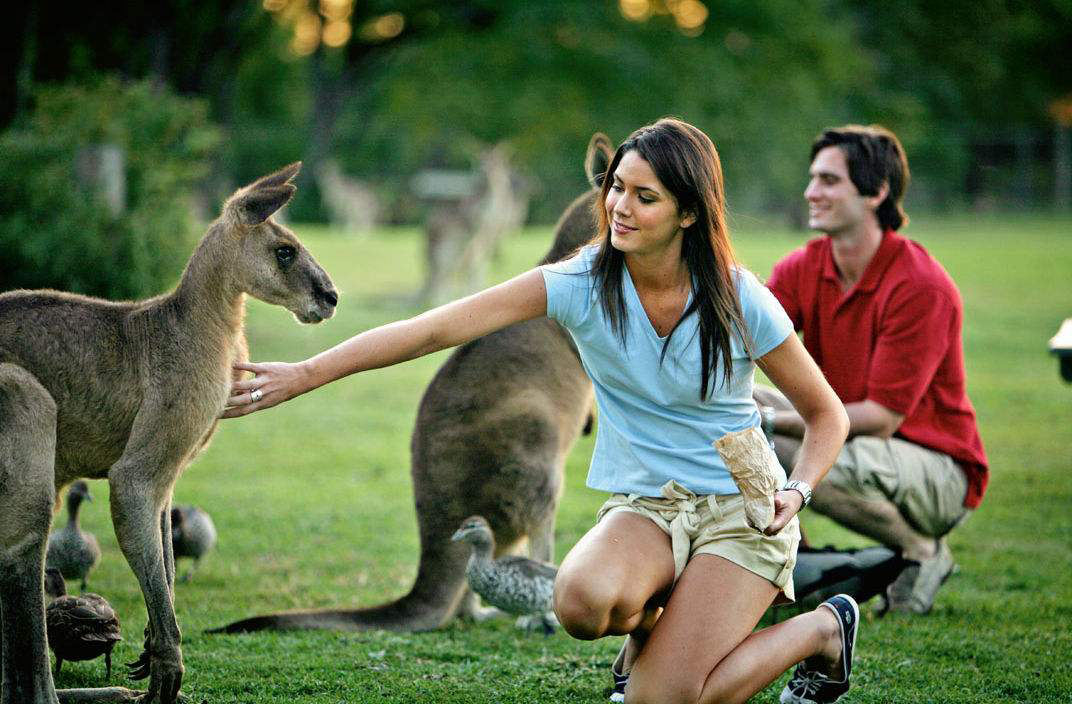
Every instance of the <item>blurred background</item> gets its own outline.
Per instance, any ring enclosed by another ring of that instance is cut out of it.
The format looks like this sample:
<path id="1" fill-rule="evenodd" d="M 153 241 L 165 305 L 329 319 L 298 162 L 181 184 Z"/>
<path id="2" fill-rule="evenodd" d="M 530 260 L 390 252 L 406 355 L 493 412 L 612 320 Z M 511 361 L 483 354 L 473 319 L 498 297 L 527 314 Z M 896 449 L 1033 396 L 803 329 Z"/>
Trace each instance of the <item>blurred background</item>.
<path id="1" fill-rule="evenodd" d="M 370 0 L 161 0 L 153 3 L 100 1 L 74 4 L 27 2 L 8 7 L 0 67 L 0 288 L 48 286 L 120 298 L 158 292 L 173 282 L 203 221 L 214 218 L 222 198 L 244 183 L 297 159 L 305 163 L 289 219 L 359 231 L 383 225 L 426 225 L 455 215 L 481 196 L 507 214 L 498 229 L 551 223 L 585 184 L 579 162 L 591 133 L 601 129 L 617 143 L 635 128 L 667 114 L 682 117 L 709 132 L 722 154 L 731 212 L 764 215 L 801 228 L 809 141 L 827 124 L 882 122 L 906 144 L 913 175 L 908 212 L 1068 212 L 1072 201 L 1072 3 L 1062 0 L 960 2 L 833 0 Z"/>

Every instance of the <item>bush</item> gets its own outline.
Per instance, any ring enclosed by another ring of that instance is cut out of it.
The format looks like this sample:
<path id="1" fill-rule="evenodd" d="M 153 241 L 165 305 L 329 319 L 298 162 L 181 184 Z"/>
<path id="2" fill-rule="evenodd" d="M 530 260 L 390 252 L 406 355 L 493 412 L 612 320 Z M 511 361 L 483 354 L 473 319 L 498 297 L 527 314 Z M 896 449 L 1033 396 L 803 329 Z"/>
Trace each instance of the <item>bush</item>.
<path id="1" fill-rule="evenodd" d="M 15 288 L 52 288 L 116 299 L 144 297 L 162 291 L 175 282 L 191 250 L 196 228 L 190 203 L 194 187 L 209 171 L 208 156 L 220 141 L 218 131 L 209 123 L 204 102 L 183 98 L 149 82 L 125 83 L 107 78 L 93 86 L 58 86 L 43 88 L 35 95 L 35 109 L 23 122 L 0 136 L 0 248 L 0 290 Z M 122 210 L 114 212 L 92 180 L 76 176 L 78 159 L 102 145 L 121 153 L 126 196 Z"/>

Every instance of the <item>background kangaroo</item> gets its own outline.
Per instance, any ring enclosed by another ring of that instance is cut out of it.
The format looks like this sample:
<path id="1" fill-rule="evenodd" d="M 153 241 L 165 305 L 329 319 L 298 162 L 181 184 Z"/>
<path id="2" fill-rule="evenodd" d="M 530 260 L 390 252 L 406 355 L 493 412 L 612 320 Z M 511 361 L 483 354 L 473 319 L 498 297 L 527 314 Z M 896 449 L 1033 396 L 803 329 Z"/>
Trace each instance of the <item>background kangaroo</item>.
<path id="1" fill-rule="evenodd" d="M 144 593 L 149 619 L 145 650 L 131 673 L 135 679 L 150 677 L 148 696 L 138 701 L 170 703 L 177 699 L 184 670 L 173 602 L 174 571 L 170 519 L 171 490 L 182 470 L 208 442 L 229 394 L 233 361 L 247 359 L 243 325 L 245 294 L 288 308 L 301 322 L 316 323 L 332 316 L 338 299 L 332 282 L 291 231 L 273 222 L 269 217 L 291 199 L 300 164 L 293 164 L 234 193 L 200 242 L 174 292 L 145 301 L 117 303 L 52 291 L 16 291 L 0 294 L 0 612 L 2 616 L 2 704 L 54 704 L 57 700 L 47 657 L 42 582 L 46 540 L 58 491 L 78 477 L 109 480 L 112 514 L 117 540 Z M 124 688 L 60 691 L 62 700 L 127 701 L 136 693 Z"/>
<path id="2" fill-rule="evenodd" d="M 477 616 L 478 601 L 465 582 L 465 570 L 470 552 L 467 546 L 450 540 L 461 521 L 474 514 L 484 515 L 493 529 L 497 555 L 514 551 L 527 538 L 530 558 L 552 562 L 555 515 L 560 494 L 566 456 L 591 414 L 592 388 L 569 334 L 551 319 L 542 318 L 517 324 L 457 348 L 436 375 L 422 398 L 411 442 L 411 467 L 421 548 L 418 574 L 410 593 L 395 601 L 366 609 L 292 612 L 253 617 L 221 627 L 218 632 L 296 629 L 385 630 L 426 630 L 439 628 L 458 615 Z M 553 245 L 540 264 L 560 260 L 593 237 L 597 229 L 594 207 L 599 193 L 594 189 L 575 199 L 557 223 Z M 584 167 L 593 183 L 601 182 L 614 150 L 606 136 L 596 133 L 589 145 Z"/>

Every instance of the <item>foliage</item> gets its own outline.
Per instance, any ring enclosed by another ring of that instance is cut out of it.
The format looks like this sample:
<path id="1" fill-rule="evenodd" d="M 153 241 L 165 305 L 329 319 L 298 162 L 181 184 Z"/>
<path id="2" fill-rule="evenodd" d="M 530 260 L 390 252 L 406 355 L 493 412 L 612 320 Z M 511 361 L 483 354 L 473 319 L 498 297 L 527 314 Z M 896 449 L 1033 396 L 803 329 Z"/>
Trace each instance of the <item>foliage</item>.
<path id="1" fill-rule="evenodd" d="M 159 292 L 174 281 L 190 251 L 195 228 L 191 211 L 194 186 L 208 174 L 208 157 L 220 142 L 216 129 L 209 124 L 205 102 L 178 97 L 163 87 L 144 82 L 125 84 L 111 78 L 90 86 L 71 85 L 43 88 L 36 95 L 36 107 L 25 124 L 0 135 L 0 243 L 6 254 L 0 264 L 0 289 L 46 287 L 112 298 L 142 297 Z M 123 211 L 114 215 L 91 184 L 76 176 L 76 163 L 81 150 L 103 145 L 117 147 L 125 156 L 126 205 Z"/>
<path id="2" fill-rule="evenodd" d="M 721 149 L 733 210 L 800 214 L 803 166 L 811 137 L 829 124 L 881 122 L 899 134 L 908 149 L 915 183 L 908 198 L 932 207 L 952 207 L 993 187 L 1008 204 L 1039 204 L 1056 180 L 1051 104 L 1072 95 L 1072 54 L 1065 50 L 1072 23 L 1067 1 L 936 3 L 919 0 L 881 4 L 862 0 L 728 0 L 710 5 L 704 24 L 685 33 L 671 16 L 673 8 L 707 5 L 663 0 L 549 0 L 537 4 L 521 0 L 378 0 L 371 2 L 296 0 L 198 2 L 171 0 L 144 6 L 118 2 L 65 6 L 34 1 L 13 8 L 16 60 L 0 68 L 0 126 L 14 118 L 35 81 L 90 80 L 102 75 L 149 77 L 185 94 L 202 95 L 230 137 L 219 152 L 219 183 L 241 183 L 297 158 L 307 162 L 290 213 L 297 221 L 322 219 L 314 173 L 330 157 L 384 194 L 394 221 L 419 222 L 421 212 L 407 188 L 414 171 L 430 166 L 471 167 L 480 148 L 507 139 L 533 196 L 532 219 L 547 223 L 557 214 L 554 205 L 584 183 L 572 158 L 596 129 L 619 141 L 633 129 L 662 115 L 676 114 L 706 129 Z M 304 20 L 324 26 L 341 11 L 352 30 L 342 47 L 314 44 L 295 50 Z M 396 18 L 395 31 L 378 35 L 365 31 L 387 17 Z M 631 21 L 626 8 L 648 8 Z"/>
<path id="3" fill-rule="evenodd" d="M 666 115 L 677 115 L 707 130 L 721 151 L 733 205 L 751 210 L 796 206 L 809 141 L 827 120 L 845 119 L 830 108 L 830 97 L 866 77 L 864 62 L 853 58 L 852 25 L 833 19 L 814 5 L 782 1 L 769 3 L 732 2 L 720 4 L 718 21 L 697 37 L 685 37 L 668 18 L 658 17 L 641 24 L 626 20 L 612 3 L 555 3 L 553 13 L 541 5 L 504 3 L 494 28 L 479 34 L 444 33 L 398 50 L 369 95 L 343 113 L 334 150 L 350 168 L 368 178 L 388 178 L 403 190 L 408 175 L 425 166 L 469 167 L 479 146 L 506 140 L 514 146 L 516 160 L 535 190 L 534 216 L 537 221 L 553 221 L 557 205 L 581 188 L 585 179 L 575 160 L 594 131 L 603 131 L 619 142 L 637 127 Z"/>
<path id="4" fill-rule="evenodd" d="M 343 701 L 476 703 L 601 702 L 620 638 L 578 642 L 560 631 L 549 638 L 523 636 L 508 620 L 455 625 L 443 631 L 419 634 L 305 632 L 224 636 L 203 634 L 202 630 L 273 609 L 370 606 L 406 593 L 415 573 L 418 549 L 407 448 L 420 394 L 446 356 L 446 352 L 337 382 L 264 413 L 222 423 L 212 445 L 178 482 L 175 500 L 208 509 L 220 532 L 219 546 L 202 564 L 191 583 L 176 585 L 176 602 L 187 668 L 183 689 L 194 701 L 327 704 Z M 1056 360 L 1045 353 L 1045 341 L 1069 313 L 1072 220 L 962 218 L 937 222 L 917 215 L 906 234 L 920 240 L 948 268 L 964 295 L 967 379 L 994 474 L 981 508 L 950 539 L 960 569 L 941 590 L 930 616 L 874 618 L 866 604 L 850 701 L 859 703 L 944 702 L 955 704 L 1067 702 L 1072 680 L 1067 654 L 1072 646 L 1072 571 L 1069 459 L 1072 425 L 1067 422 L 1072 386 L 1059 382 Z M 252 357 L 258 361 L 303 359 L 365 328 L 416 313 L 409 301 L 420 285 L 421 239 L 414 230 L 379 231 L 360 241 L 318 228 L 298 232 L 344 293 L 335 319 L 317 327 L 299 327 L 285 311 L 253 301 L 246 319 Z M 105 555 L 89 586 L 109 599 L 119 612 L 126 636 L 114 655 L 117 662 L 133 660 L 140 651 L 146 609 L 138 585 L 117 547 L 109 522 L 106 483 L 92 486 L 99 500 L 83 509 L 83 524 L 100 538 Z M 557 561 L 591 525 L 604 495 L 583 486 L 593 438 L 582 438 L 570 456 L 557 527 Z M 804 238 L 761 221 L 735 230 L 735 243 L 744 263 L 760 275 Z M 495 276 L 503 280 L 537 261 L 548 243 L 546 229 L 513 239 Z M 802 519 L 814 544 L 859 545 L 866 541 L 807 511 Z M 56 681 L 59 687 L 104 686 L 104 665 L 99 662 L 66 664 Z M 756 702 L 776 701 L 777 688 L 757 695 Z"/>

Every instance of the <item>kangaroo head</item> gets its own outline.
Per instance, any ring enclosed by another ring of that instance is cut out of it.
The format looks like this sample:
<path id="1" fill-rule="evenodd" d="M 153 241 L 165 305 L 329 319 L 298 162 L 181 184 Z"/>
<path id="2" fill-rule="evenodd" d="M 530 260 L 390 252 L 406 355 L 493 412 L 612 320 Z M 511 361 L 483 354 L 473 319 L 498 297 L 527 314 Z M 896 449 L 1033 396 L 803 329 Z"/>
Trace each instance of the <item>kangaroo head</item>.
<path id="1" fill-rule="evenodd" d="M 291 181 L 300 169 L 301 163 L 297 162 L 264 177 L 238 190 L 225 203 L 222 222 L 239 244 L 235 263 L 239 281 L 245 291 L 256 298 L 289 309 L 302 323 L 317 323 L 332 316 L 337 302 L 337 292 L 330 278 L 291 230 L 273 221 L 271 216 L 289 202 L 296 190 Z"/>

